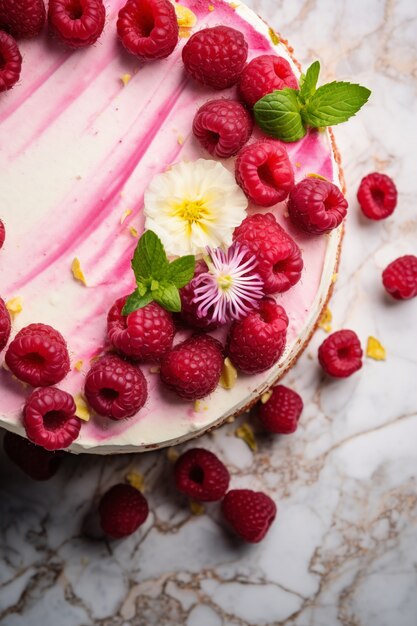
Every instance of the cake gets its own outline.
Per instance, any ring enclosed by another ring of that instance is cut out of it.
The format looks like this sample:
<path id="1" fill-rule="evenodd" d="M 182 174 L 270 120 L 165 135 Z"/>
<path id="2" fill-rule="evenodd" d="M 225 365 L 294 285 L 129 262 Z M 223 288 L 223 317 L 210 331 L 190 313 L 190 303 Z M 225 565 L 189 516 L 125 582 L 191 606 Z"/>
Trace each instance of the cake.
<path id="1" fill-rule="evenodd" d="M 144 63 L 124 50 L 116 38 L 116 16 L 126 0 L 108 0 L 105 30 L 96 44 L 73 52 L 45 34 L 19 44 L 24 60 L 20 83 L 0 98 L 0 121 L 5 141 L 0 150 L 2 178 L 0 205 L 7 232 L 6 242 L 0 253 L 0 294 L 14 313 L 11 340 L 21 328 L 33 323 L 45 323 L 60 331 L 67 343 L 72 369 L 57 386 L 78 399 L 78 414 L 84 420 L 78 437 L 71 445 L 69 451 L 105 454 L 140 451 L 176 444 L 204 433 L 247 409 L 294 364 L 312 336 L 335 282 L 343 230 L 343 224 L 321 236 L 312 236 L 297 228 L 289 218 L 285 201 L 265 209 L 250 203 L 248 214 L 270 212 L 301 248 L 304 265 L 301 281 L 275 297 L 289 317 L 285 349 L 279 359 L 269 370 L 252 374 L 237 373 L 237 380 L 218 386 L 213 393 L 193 403 L 185 401 L 161 386 L 156 363 L 144 363 L 139 366 L 147 381 L 148 396 L 145 404 L 136 415 L 118 422 L 98 415 L 82 404 L 84 380 L 92 362 L 110 347 L 106 338 L 106 314 L 117 299 L 131 292 L 135 284 L 130 262 L 144 227 L 144 194 L 154 178 L 176 164 L 208 159 L 221 162 L 230 172 L 234 172 L 236 158 L 220 159 L 207 153 L 192 134 L 192 124 L 197 109 L 212 98 L 236 98 L 236 86 L 219 91 L 198 84 L 185 73 L 181 52 L 191 33 L 221 24 L 240 31 L 248 44 L 248 60 L 266 54 L 276 54 L 288 61 L 297 79 L 301 71 L 287 43 L 242 2 L 181 0 L 181 6 L 190 9 L 196 17 L 196 24 L 181 26 L 179 43 L 168 58 Z M 309 177 L 330 181 L 343 189 L 343 176 L 331 129 L 309 130 L 302 139 L 285 145 L 297 182 Z M 0 426 L 24 436 L 22 408 L 32 389 L 18 381 L 5 365 L 0 371 Z M 191 333 L 186 324 L 178 329 L 175 344 Z M 228 326 L 209 332 L 224 343 Z M 251 143 L 264 135 L 255 127 Z M 0 355 L 3 366 L 5 350 Z"/>

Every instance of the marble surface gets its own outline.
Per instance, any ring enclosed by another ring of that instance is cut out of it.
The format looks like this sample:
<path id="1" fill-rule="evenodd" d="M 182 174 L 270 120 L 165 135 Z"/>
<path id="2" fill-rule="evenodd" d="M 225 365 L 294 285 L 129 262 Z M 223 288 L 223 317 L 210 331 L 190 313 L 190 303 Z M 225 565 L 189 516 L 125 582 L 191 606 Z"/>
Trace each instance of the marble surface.
<path id="1" fill-rule="evenodd" d="M 372 99 L 361 115 L 337 130 L 349 190 L 350 210 L 340 272 L 331 306 L 334 330 L 345 327 L 356 330 L 365 346 L 368 335 L 376 336 L 387 349 L 387 361 L 365 359 L 362 371 L 344 382 L 324 379 L 315 360 L 316 348 L 326 335 L 320 329 L 300 361 L 284 380 L 304 397 L 305 408 L 298 432 L 290 438 L 256 435 L 258 450 L 253 452 L 235 435 L 236 423 L 227 425 L 199 442 L 219 454 L 231 469 L 233 486 L 266 490 L 278 502 L 279 516 L 263 544 L 245 547 L 225 531 L 216 505 L 207 506 L 202 516 L 193 515 L 187 503 L 172 490 L 171 463 L 166 452 L 109 458 L 69 457 L 51 482 L 32 483 L 2 456 L 0 460 L 0 623 L 5 626 L 86 626 L 92 624 L 104 626 L 250 626 L 414 626 L 417 622 L 417 490 L 416 482 L 417 398 L 416 301 L 397 303 L 388 300 L 381 287 L 380 274 L 387 262 L 402 254 L 417 252 L 415 155 L 417 151 L 416 106 L 417 55 L 415 38 L 417 11 L 412 0 L 291 0 L 246 0 L 290 40 L 304 66 L 317 57 L 323 63 L 322 80 L 353 79 L 373 89 Z M 143 474 L 151 513 L 144 527 L 125 541 L 107 543 L 98 536 L 91 513 L 101 493 L 132 470 Z M 376 169 L 394 176 L 400 192 L 396 215 L 381 224 L 368 222 L 360 216 L 354 195 L 361 176 Z"/>

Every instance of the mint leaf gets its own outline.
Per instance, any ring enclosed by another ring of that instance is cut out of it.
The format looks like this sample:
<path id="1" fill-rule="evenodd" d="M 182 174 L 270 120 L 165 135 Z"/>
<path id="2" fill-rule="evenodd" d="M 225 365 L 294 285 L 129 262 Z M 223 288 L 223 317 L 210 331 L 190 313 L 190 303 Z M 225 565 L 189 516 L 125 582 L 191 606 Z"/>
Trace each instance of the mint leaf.
<path id="1" fill-rule="evenodd" d="M 174 312 L 181 312 L 181 302 L 179 292 L 177 287 L 172 283 L 165 283 L 160 285 L 160 287 L 157 291 L 153 293 L 153 299 L 164 308 L 169 311 Z"/>
<path id="2" fill-rule="evenodd" d="M 193 278 L 195 269 L 195 257 L 192 255 L 188 255 L 179 258 L 170 263 L 165 276 L 168 281 L 173 283 L 178 288 L 184 287 Z"/>
<path id="3" fill-rule="evenodd" d="M 371 93 L 369 89 L 357 84 L 353 84 L 346 82 L 333 82 L 319 87 L 315 93 L 308 99 L 302 111 L 302 116 L 304 123 L 314 127 L 334 126 L 347 120 L 358 112 L 362 106 L 366 103 Z"/>
<path id="4" fill-rule="evenodd" d="M 123 315 L 127 315 L 138 309 L 142 308 L 148 304 L 153 300 L 153 296 L 150 292 L 140 295 L 139 290 L 135 290 L 132 294 L 129 295 L 123 308 L 122 313 Z"/>
<path id="5" fill-rule="evenodd" d="M 154 278 L 158 280 L 162 279 L 165 274 L 168 267 L 168 260 L 162 243 L 158 236 L 153 231 L 149 230 L 144 232 L 139 241 L 134 253 L 132 261 L 132 266 L 136 279 L 145 278 Z"/>
<path id="6" fill-rule="evenodd" d="M 319 61 L 315 61 L 307 70 L 306 74 L 303 74 L 300 80 L 300 86 L 299 95 L 302 101 L 304 102 L 309 98 L 315 93 L 319 74 L 320 70 L 320 65 Z"/>
<path id="7" fill-rule="evenodd" d="M 255 118 L 258 125 L 266 134 L 286 142 L 292 142 L 301 139 L 306 133 L 300 113 L 300 104 L 298 98 L 298 91 L 290 88 L 275 91 L 265 96 L 256 103 L 254 107 Z"/>

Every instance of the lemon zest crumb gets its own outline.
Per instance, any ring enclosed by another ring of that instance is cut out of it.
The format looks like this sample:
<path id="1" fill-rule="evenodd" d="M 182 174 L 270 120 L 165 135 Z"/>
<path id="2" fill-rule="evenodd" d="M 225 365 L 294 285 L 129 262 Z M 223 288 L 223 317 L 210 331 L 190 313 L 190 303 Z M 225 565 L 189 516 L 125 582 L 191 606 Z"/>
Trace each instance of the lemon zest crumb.
<path id="1" fill-rule="evenodd" d="M 323 312 L 319 320 L 318 325 L 321 329 L 323 329 L 326 333 L 330 333 L 332 329 L 332 324 L 331 326 L 332 318 L 332 314 L 329 308 L 327 307 L 326 307 Z"/>
<path id="2" fill-rule="evenodd" d="M 188 8 L 180 4 L 176 4 L 174 6 L 178 24 L 179 28 L 186 28 L 188 29 L 193 27 L 197 22 L 197 17 L 195 13 Z"/>
<path id="3" fill-rule="evenodd" d="M 160 366 L 152 366 L 151 368 L 150 366 L 149 372 L 152 374 L 158 374 L 160 371 Z"/>
<path id="4" fill-rule="evenodd" d="M 369 336 L 367 341 L 366 356 L 373 359 L 378 361 L 382 360 L 386 360 L 386 350 L 379 340 L 373 336 Z"/>
<path id="5" fill-rule="evenodd" d="M 310 172 L 305 175 L 310 178 L 314 178 L 328 182 L 330 182 L 327 178 L 319 174 Z"/>
<path id="6" fill-rule="evenodd" d="M 192 514 L 196 516 L 200 516 L 204 514 L 205 513 L 205 509 L 202 503 L 196 501 L 190 498 L 189 502 L 189 506 Z"/>
<path id="7" fill-rule="evenodd" d="M 229 6 L 234 10 L 238 8 L 239 8 L 240 4 L 235 2 L 231 2 Z"/>
<path id="8" fill-rule="evenodd" d="M 6 307 L 12 318 L 13 318 L 20 313 L 23 309 L 23 302 L 21 297 L 20 296 L 16 296 L 16 297 L 9 299 L 6 303 Z"/>
<path id="9" fill-rule="evenodd" d="M 334 273 L 333 273 L 331 281 L 332 283 L 336 283 L 336 282 L 338 278 L 338 273 L 336 272 Z"/>
<path id="10" fill-rule="evenodd" d="M 173 447 L 172 446 L 168 448 L 166 452 L 166 455 L 168 459 L 171 463 L 175 463 L 177 459 L 178 459 L 180 455 L 178 451 Z"/>
<path id="11" fill-rule="evenodd" d="M 269 390 L 262 394 L 261 399 L 260 397 L 261 404 L 265 404 L 268 402 L 272 395 L 272 389 L 269 389 Z"/>
<path id="12" fill-rule="evenodd" d="M 120 79 L 124 86 L 127 86 L 130 81 L 132 77 L 133 76 L 129 73 L 124 73 L 120 78 Z"/>
<path id="13" fill-rule="evenodd" d="M 210 4 L 209 6 L 208 4 L 208 11 L 212 12 L 212 11 L 216 10 L 215 9 L 214 5 Z"/>
<path id="14" fill-rule="evenodd" d="M 177 142 L 179 145 L 183 145 L 185 140 L 184 139 L 183 135 L 179 134 L 177 138 Z"/>
<path id="15" fill-rule="evenodd" d="M 201 412 L 202 408 L 202 404 L 201 400 L 195 400 L 194 405 L 194 412 Z"/>
<path id="16" fill-rule="evenodd" d="M 274 45 L 278 45 L 280 43 L 280 39 L 277 33 L 271 28 L 269 28 L 269 35 L 271 40 Z"/>
<path id="17" fill-rule="evenodd" d="M 228 357 L 226 357 L 224 361 L 221 375 L 219 383 L 224 389 L 229 389 L 233 388 L 236 382 L 237 378 L 237 371 Z"/>
<path id="18" fill-rule="evenodd" d="M 257 445 L 252 427 L 246 422 L 239 427 L 235 430 L 235 436 L 242 439 L 254 453 L 257 451 Z"/>
<path id="19" fill-rule="evenodd" d="M 128 472 L 125 478 L 129 485 L 130 485 L 136 489 L 141 492 L 145 492 L 145 479 L 144 475 L 134 470 L 133 470 L 129 472 Z"/>
<path id="20" fill-rule="evenodd" d="M 138 233 L 137 229 L 132 226 L 132 227 L 129 228 L 129 231 L 132 237 L 136 238 L 138 237 Z"/>
<path id="21" fill-rule="evenodd" d="M 84 397 L 80 392 L 74 396 L 75 406 L 76 404 L 76 410 L 75 415 L 80 419 L 84 421 L 89 421 L 91 416 L 90 413 L 89 408 Z"/>
<path id="22" fill-rule="evenodd" d="M 131 215 L 132 211 L 131 209 L 126 209 L 122 215 L 120 219 L 120 224 L 122 225 L 128 216 Z"/>
<path id="23" fill-rule="evenodd" d="M 74 369 L 80 372 L 83 366 L 83 360 L 77 360 L 75 364 L 74 365 Z"/>
<path id="24" fill-rule="evenodd" d="M 75 280 L 82 283 L 83 285 L 87 285 L 85 276 L 81 267 L 81 263 L 77 257 L 75 257 L 72 262 L 71 267 L 71 271 Z"/>

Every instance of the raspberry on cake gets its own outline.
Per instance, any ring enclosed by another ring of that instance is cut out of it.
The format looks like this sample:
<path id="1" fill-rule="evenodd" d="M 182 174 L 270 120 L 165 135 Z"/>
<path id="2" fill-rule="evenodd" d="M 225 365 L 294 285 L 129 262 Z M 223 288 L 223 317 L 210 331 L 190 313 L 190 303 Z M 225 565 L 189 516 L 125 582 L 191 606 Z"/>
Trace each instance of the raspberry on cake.
<path id="1" fill-rule="evenodd" d="M 221 499 L 225 494 L 229 486 L 230 476 L 228 471 L 224 464 L 220 461 L 216 455 L 209 451 L 201 448 L 194 448 L 188 450 L 179 457 L 175 464 L 174 470 L 175 484 L 178 490 L 189 497 L 199 501 L 216 501 Z"/>
<path id="2" fill-rule="evenodd" d="M 343 378 L 348 377 L 357 371 L 362 367 L 362 357 L 363 353 L 359 339 L 354 331 L 345 329 L 332 333 L 320 346 L 318 352 L 319 363 L 327 374 L 337 378 Z"/>
<path id="3" fill-rule="evenodd" d="M 14 375 L 22 381 L 36 387 L 44 387 L 56 384 L 64 378 L 70 369 L 69 356 L 65 340 L 58 331 L 46 324 L 31 324 L 19 331 L 8 347 L 5 358 L 6 364 Z"/>
<path id="4" fill-rule="evenodd" d="M 126 4 L 120 9 L 117 24 L 117 32 L 125 48 L 131 53 L 141 58 L 149 60 L 167 58 L 173 51 L 178 43 L 179 29 L 175 10 L 170 0 L 127 0 Z"/>
<path id="5" fill-rule="evenodd" d="M 276 516 L 277 512 L 277 507 L 271 498 L 267 495 L 261 492 L 257 492 L 247 489 L 233 489 L 228 492 L 222 502 L 222 513 L 226 520 L 237 534 L 244 540 L 250 543 L 258 543 L 264 538 Z"/>
<path id="6" fill-rule="evenodd" d="M 382 274 L 382 281 L 385 289 L 392 297 L 398 300 L 407 300 L 417 296 L 417 257 L 414 255 L 404 255 L 391 262 L 385 269 Z"/>
<path id="7" fill-rule="evenodd" d="M 288 207 L 288 211 L 290 218 L 295 225 L 302 230 L 312 234 L 321 234 L 336 228 L 341 224 L 347 213 L 348 203 L 339 188 L 331 182 L 314 177 L 309 177 L 304 179 L 294 186 L 289 195 Z"/>
<path id="8" fill-rule="evenodd" d="M 373 220 L 379 220 L 384 219 L 391 215 L 396 207 L 397 203 L 397 189 L 392 179 L 388 175 L 377 173 L 371 173 L 362 179 L 357 194 L 357 198 L 363 212 L 366 217 Z"/>
<path id="9" fill-rule="evenodd" d="M 5 241 L 6 233 L 4 224 L 2 220 L 0 218 L 0 249 L 2 248 Z"/>
<path id="10" fill-rule="evenodd" d="M 266 95 L 276 90 L 280 90 L 286 88 L 298 89 L 298 82 L 294 74 L 288 61 L 282 57 L 274 55 L 262 55 L 255 58 L 246 66 L 241 75 L 239 82 L 239 91 L 242 98 L 249 107 L 253 107 L 256 102 Z"/>
<path id="11" fill-rule="evenodd" d="M 292 166 L 285 148 L 277 142 L 260 140 L 243 148 L 239 154 L 236 163 L 236 180 L 249 199 L 259 206 L 269 207 L 286 199 L 294 184 L 294 175 Z"/>
<path id="12" fill-rule="evenodd" d="M 194 79 L 202 84 L 220 90 L 230 87 L 237 82 L 245 64 L 248 52 L 248 45 L 242 33 L 235 29 L 225 26 L 215 26 L 215 27 L 203 29 L 192 35 L 182 51 L 182 57 L 186 71 Z"/>
<path id="13" fill-rule="evenodd" d="M 61 41 L 71 48 L 80 48 L 92 45 L 96 42 L 102 33 L 104 27 L 106 15 L 105 7 L 102 0 L 49 0 L 48 19 L 51 30 L 57 34 Z"/>
<path id="14" fill-rule="evenodd" d="M 26 401 L 23 413 L 23 423 L 27 436 L 33 443 L 51 451 L 66 448 L 78 437 L 81 427 L 81 422 L 75 415 L 76 407 L 73 397 L 66 392 L 55 387 L 35 389 Z"/>
<path id="15" fill-rule="evenodd" d="M 108 490 L 102 497 L 99 504 L 99 512 L 101 527 L 104 532 L 111 537 L 117 539 L 125 537 L 132 534 L 146 521 L 149 511 L 147 500 L 142 493 L 130 485 L 124 484 L 117 484 Z"/>
<path id="16" fill-rule="evenodd" d="M 263 299 L 260 304 L 259 310 L 251 313 L 244 320 L 233 322 L 229 330 L 227 352 L 233 364 L 241 371 L 248 374 L 262 372 L 273 366 L 280 358 L 285 348 L 288 323 L 288 317 L 283 308 L 271 299 Z"/>
<path id="17" fill-rule="evenodd" d="M 164 356 L 161 362 L 160 376 L 163 384 L 173 391 L 180 397 L 185 400 L 191 401 L 203 398 L 215 390 L 219 382 L 223 365 L 222 345 L 210 335 L 195 335 L 179 344 Z"/>
<path id="18" fill-rule="evenodd" d="M 39 34 L 44 25 L 46 14 L 44 0 L 0 0 L 0 29 L 10 33 L 13 37 L 18 38 L 34 37 Z"/>
<path id="19" fill-rule="evenodd" d="M 84 390 L 85 396 L 89 404 L 98 414 L 114 420 L 119 420 L 133 416 L 142 408 L 147 398 L 147 385 L 145 377 L 139 368 L 123 360 L 115 355 L 106 355 L 93 364 L 86 377 Z"/>
<path id="20" fill-rule="evenodd" d="M 249 113 L 239 102 L 226 99 L 219 99 L 217 100 L 212 100 L 202 105 L 195 115 L 193 123 L 193 133 L 200 143 L 211 155 L 221 158 L 228 158 L 236 154 L 248 140 L 252 132 L 253 122 Z"/>
<path id="21" fill-rule="evenodd" d="M 4 300 L 0 296 L 0 353 L 4 349 L 8 341 L 10 335 L 11 329 L 11 321 L 10 314 L 5 304 Z"/>
<path id="22" fill-rule="evenodd" d="M 272 390 L 272 394 L 268 400 L 264 403 L 261 401 L 258 407 L 257 417 L 264 428 L 270 432 L 280 434 L 293 434 L 297 429 L 299 420 L 303 407 L 303 401 L 299 394 L 293 390 L 283 385 L 276 385 Z"/>
<path id="23" fill-rule="evenodd" d="M 293 239 L 280 226 L 272 213 L 262 214 L 258 213 L 247 217 L 235 230 L 233 237 L 235 241 L 245 245 L 254 255 L 257 261 L 257 269 L 263 281 L 265 294 L 281 293 L 286 291 L 299 281 L 303 267 L 303 262 L 300 249 Z"/>
<path id="24" fill-rule="evenodd" d="M 17 43 L 12 36 L 0 30 L 0 57 L 2 61 L 0 65 L 0 93 L 11 89 L 19 79 L 21 71 L 22 59 Z"/>
<path id="25" fill-rule="evenodd" d="M 207 273 L 208 267 L 205 261 L 201 259 L 196 262 L 194 277 L 186 286 L 180 289 L 181 307 L 180 318 L 187 324 L 193 328 L 207 330 L 212 330 L 220 326 L 221 322 L 213 320 L 214 309 L 214 305 L 203 314 L 201 309 L 199 313 L 199 305 L 195 301 L 195 289 L 198 284 L 198 278 L 202 275 Z"/>

